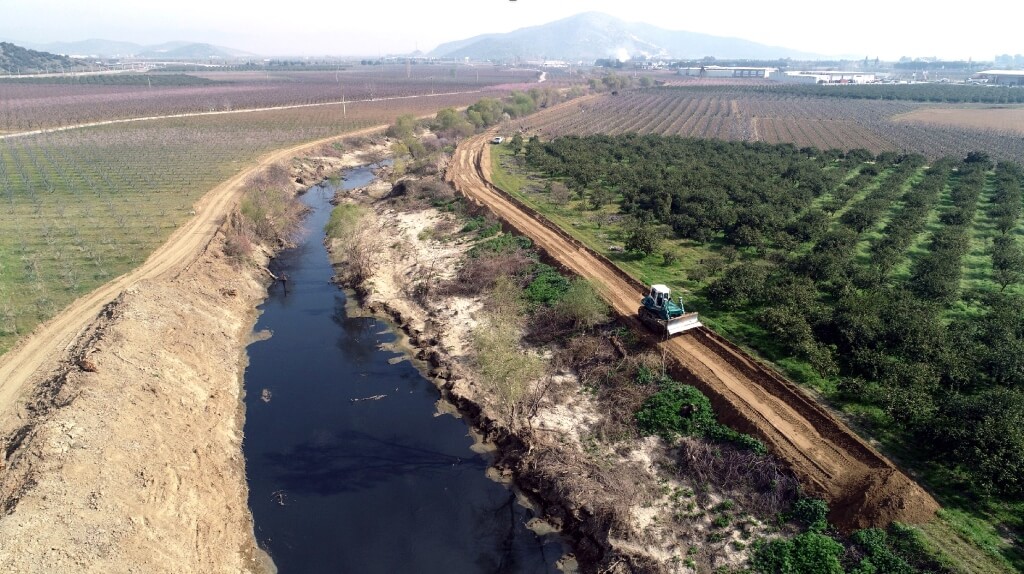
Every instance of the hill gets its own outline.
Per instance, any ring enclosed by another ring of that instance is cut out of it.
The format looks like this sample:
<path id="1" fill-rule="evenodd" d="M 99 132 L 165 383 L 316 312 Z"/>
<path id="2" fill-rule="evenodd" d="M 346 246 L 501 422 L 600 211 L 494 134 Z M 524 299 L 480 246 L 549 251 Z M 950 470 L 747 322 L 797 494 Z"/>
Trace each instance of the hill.
<path id="1" fill-rule="evenodd" d="M 195 43 L 172 42 L 159 45 L 147 47 L 136 56 L 141 58 L 154 59 L 191 60 L 215 58 L 224 59 L 242 58 L 254 56 L 254 54 L 206 43 Z"/>
<path id="2" fill-rule="evenodd" d="M 50 53 L 28 49 L 8 42 L 0 42 L 0 73 L 10 74 L 70 71 L 83 67 L 83 64 L 71 58 Z"/>
<path id="3" fill-rule="evenodd" d="M 429 55 L 441 58 L 463 58 L 497 60 L 526 59 L 558 59 L 584 62 L 604 58 L 625 59 L 636 56 L 695 58 L 710 56 L 718 58 L 776 59 L 789 57 L 797 59 L 819 59 L 818 55 L 780 47 L 769 46 L 745 40 L 683 31 L 673 31 L 642 23 L 629 23 L 599 12 L 588 12 L 543 25 L 525 28 L 502 34 L 488 34 L 443 44 L 434 49 Z"/>
<path id="4" fill-rule="evenodd" d="M 215 58 L 228 59 L 254 57 L 254 54 L 231 48 L 198 42 L 175 41 L 152 45 L 144 45 L 131 42 L 115 41 L 103 39 L 90 39 L 80 41 L 37 44 L 23 41 L 23 44 L 32 48 L 60 54 L 97 57 L 129 57 L 147 59 L 193 60 Z"/>

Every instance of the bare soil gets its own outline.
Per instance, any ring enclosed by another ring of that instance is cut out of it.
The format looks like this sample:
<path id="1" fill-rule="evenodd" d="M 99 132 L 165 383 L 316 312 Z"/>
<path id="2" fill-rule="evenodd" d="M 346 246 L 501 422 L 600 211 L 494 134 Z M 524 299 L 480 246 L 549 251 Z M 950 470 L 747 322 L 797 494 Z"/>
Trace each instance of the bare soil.
<path id="1" fill-rule="evenodd" d="M 711 397 L 718 413 L 731 425 L 762 438 L 772 451 L 788 463 L 808 492 L 830 501 L 832 522 L 845 529 L 886 525 L 893 521 L 917 524 L 930 520 L 939 506 L 932 497 L 844 424 L 788 380 L 705 328 L 668 339 L 658 345 L 675 367 L 676 377 L 701 388 Z M 446 177 L 463 195 L 484 206 L 517 231 L 526 235 L 567 269 L 590 281 L 621 318 L 639 332 L 645 328 L 634 318 L 644 287 L 540 215 L 495 187 L 490 181 L 490 156 L 486 146 L 492 134 L 483 134 L 460 143 Z"/>
<path id="2" fill-rule="evenodd" d="M 942 107 L 924 107 L 893 117 L 897 121 L 958 127 L 970 129 L 977 129 L 1001 131 L 1008 131 L 1024 135 L 1024 106 L 1002 106 Z"/>
<path id="3" fill-rule="evenodd" d="M 326 140 L 275 152 L 208 193 L 195 205 L 197 215 L 137 269 L 76 302 L 0 360 L 0 572 L 267 572 L 274 568 L 255 544 L 242 454 L 244 350 L 252 334 L 256 305 L 264 298 L 267 275 L 261 265 L 270 254 L 261 248 L 252 261 L 242 262 L 224 256 L 222 222 L 244 192 L 245 181 L 257 171 L 330 141 Z M 353 154 L 343 158 L 307 159 L 293 163 L 293 175 L 312 179 L 343 165 L 361 163 Z"/>

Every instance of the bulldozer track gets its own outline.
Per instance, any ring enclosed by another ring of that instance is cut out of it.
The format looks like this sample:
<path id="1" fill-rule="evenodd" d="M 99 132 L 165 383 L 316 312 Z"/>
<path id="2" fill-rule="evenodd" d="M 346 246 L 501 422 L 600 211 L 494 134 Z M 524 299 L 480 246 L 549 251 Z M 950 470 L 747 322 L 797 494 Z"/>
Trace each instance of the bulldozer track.
<path id="1" fill-rule="evenodd" d="M 704 326 L 658 342 L 678 377 L 697 386 L 710 397 L 721 419 L 741 430 L 756 435 L 795 472 L 806 492 L 828 499 L 833 509 L 832 519 L 843 528 L 886 525 L 893 520 L 915 523 L 929 520 L 938 506 L 930 495 L 813 398 L 779 373 Z M 490 210 L 510 228 L 532 239 L 541 250 L 568 270 L 588 280 L 613 309 L 633 329 L 646 330 L 637 316 L 637 304 L 647 287 L 526 204 L 495 186 L 490 179 L 490 155 L 487 147 L 492 134 L 481 134 L 459 144 L 445 179 L 469 200 Z"/>

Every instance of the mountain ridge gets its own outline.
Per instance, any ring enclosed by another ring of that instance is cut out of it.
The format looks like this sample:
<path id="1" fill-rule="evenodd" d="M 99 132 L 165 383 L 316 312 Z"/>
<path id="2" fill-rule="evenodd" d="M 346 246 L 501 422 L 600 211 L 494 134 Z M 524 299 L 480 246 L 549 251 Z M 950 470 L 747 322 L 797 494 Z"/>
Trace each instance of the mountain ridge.
<path id="1" fill-rule="evenodd" d="M 666 30 L 650 24 L 627 22 L 600 12 L 586 12 L 544 24 L 522 28 L 506 33 L 485 34 L 441 44 L 429 53 L 433 57 L 501 60 L 524 59 L 555 59 L 573 61 L 590 61 L 606 58 L 627 59 L 637 56 L 676 58 L 701 58 L 709 56 L 717 58 L 776 59 L 787 57 L 797 59 L 818 59 L 823 56 L 792 49 L 762 44 L 742 39 L 683 31 Z"/>

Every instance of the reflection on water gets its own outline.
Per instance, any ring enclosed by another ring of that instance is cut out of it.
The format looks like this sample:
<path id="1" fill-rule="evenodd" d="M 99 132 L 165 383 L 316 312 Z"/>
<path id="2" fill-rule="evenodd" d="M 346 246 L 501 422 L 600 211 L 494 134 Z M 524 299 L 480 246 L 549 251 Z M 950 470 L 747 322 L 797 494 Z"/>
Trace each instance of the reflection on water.
<path id="1" fill-rule="evenodd" d="M 313 208 L 300 244 L 274 261 L 274 273 L 288 275 L 287 290 L 279 283 L 271 288 L 256 328 L 270 330 L 274 336 L 249 345 L 244 449 L 257 539 L 274 559 L 281 573 L 463 573 L 550 573 L 564 549 L 557 538 L 536 535 L 523 526 L 534 514 L 516 503 L 512 492 L 485 477 L 486 459 L 471 451 L 472 440 L 462 419 L 434 414 L 439 392 L 397 353 L 380 347 L 396 340 L 388 326 L 372 318 L 347 316 L 345 295 L 328 282 L 332 273 L 320 236 L 329 214 L 330 189 L 315 189 L 303 198 Z M 365 185 L 373 176 L 367 168 L 349 171 L 345 187 Z M 261 390 L 266 388 L 274 400 L 260 401 Z"/>

